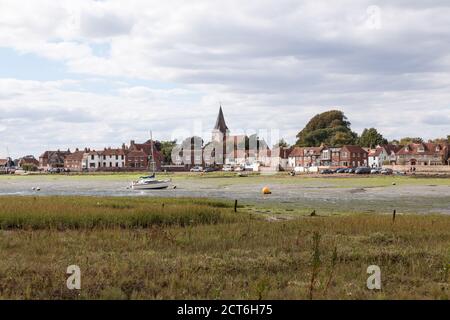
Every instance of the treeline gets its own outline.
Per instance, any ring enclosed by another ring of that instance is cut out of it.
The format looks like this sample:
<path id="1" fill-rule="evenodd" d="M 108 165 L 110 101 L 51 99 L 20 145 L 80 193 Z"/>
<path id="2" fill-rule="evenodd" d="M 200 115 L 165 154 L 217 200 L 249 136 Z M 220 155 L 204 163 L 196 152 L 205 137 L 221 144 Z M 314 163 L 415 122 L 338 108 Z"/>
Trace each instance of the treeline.
<path id="1" fill-rule="evenodd" d="M 417 137 L 405 137 L 399 140 L 388 141 L 376 128 L 367 128 L 359 135 L 350 129 L 351 124 L 342 111 L 336 110 L 330 110 L 314 116 L 307 124 L 297 135 L 297 139 L 296 146 L 304 147 L 315 146 L 319 146 L 322 144 L 339 147 L 345 145 L 358 145 L 362 147 L 374 148 L 378 145 L 387 144 L 389 143 L 403 145 L 424 142 L 423 138 Z M 441 143 L 450 143 L 450 135 L 447 135 L 447 138 L 439 138 L 432 140 L 428 142 Z"/>

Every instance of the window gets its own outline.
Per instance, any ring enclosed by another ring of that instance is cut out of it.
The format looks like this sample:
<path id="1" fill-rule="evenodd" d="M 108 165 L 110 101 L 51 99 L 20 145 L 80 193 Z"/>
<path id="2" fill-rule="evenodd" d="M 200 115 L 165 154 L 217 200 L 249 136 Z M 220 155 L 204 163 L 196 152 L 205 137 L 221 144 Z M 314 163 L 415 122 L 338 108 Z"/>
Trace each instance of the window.
<path id="1" fill-rule="evenodd" d="M 116 162 L 115 166 L 118 167 L 119 167 L 119 163 Z"/>
<path id="2" fill-rule="evenodd" d="M 91 155 L 91 160 L 94 160 L 94 155 Z"/>
<path id="3" fill-rule="evenodd" d="M 118 160 L 118 155 L 116 155 L 116 160 Z"/>
<path id="4" fill-rule="evenodd" d="M 109 167 L 112 167 L 112 162 L 110 162 L 109 165 Z"/>
<path id="5" fill-rule="evenodd" d="M 124 155 L 121 155 L 121 159 L 124 160 Z"/>

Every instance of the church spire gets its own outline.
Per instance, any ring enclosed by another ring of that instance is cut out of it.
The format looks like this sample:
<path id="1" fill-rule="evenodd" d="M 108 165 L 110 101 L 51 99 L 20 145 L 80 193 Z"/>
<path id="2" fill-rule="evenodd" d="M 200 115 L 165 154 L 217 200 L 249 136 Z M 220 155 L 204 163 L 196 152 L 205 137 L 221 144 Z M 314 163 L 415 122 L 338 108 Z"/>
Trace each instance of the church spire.
<path id="1" fill-rule="evenodd" d="M 227 125 L 226 125 L 222 109 L 221 105 L 220 104 L 219 112 L 214 129 L 215 130 L 217 130 L 223 133 L 226 133 L 228 129 Z"/>

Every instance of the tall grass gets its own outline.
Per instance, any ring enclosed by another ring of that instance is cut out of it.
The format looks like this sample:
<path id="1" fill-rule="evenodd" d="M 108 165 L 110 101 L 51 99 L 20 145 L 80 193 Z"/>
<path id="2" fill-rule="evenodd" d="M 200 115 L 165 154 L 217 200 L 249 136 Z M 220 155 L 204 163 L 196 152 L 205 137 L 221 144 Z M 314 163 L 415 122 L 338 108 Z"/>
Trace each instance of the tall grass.
<path id="1" fill-rule="evenodd" d="M 107 198 L 73 197 L 1 197 L 0 202 L 0 229 L 55 229 L 60 230 L 71 229 L 116 228 L 144 228 L 155 225 L 162 226 L 176 225 L 181 226 L 204 224 L 228 223 L 238 221 L 238 217 L 232 214 L 232 204 L 218 201 L 194 199 L 153 199 Z"/>
<path id="2" fill-rule="evenodd" d="M 255 214 L 245 214 L 245 208 L 234 214 L 233 203 L 190 199 L 49 197 L 47 198 L 14 197 L 0 199 L 0 218 L 6 229 L 0 231 L 0 299 L 206 299 L 310 299 L 335 299 L 450 299 L 449 271 L 450 255 L 450 215 L 398 215 L 393 225 L 391 215 L 360 215 L 301 217 L 287 221 L 268 221 Z M 76 292 L 67 290 L 65 269 L 72 264 L 80 265 L 82 273 L 82 289 Z M 374 264 L 381 267 L 383 291 L 371 291 L 366 288 L 367 266 Z M 47 219 L 45 223 L 39 222 L 39 217 Z"/>

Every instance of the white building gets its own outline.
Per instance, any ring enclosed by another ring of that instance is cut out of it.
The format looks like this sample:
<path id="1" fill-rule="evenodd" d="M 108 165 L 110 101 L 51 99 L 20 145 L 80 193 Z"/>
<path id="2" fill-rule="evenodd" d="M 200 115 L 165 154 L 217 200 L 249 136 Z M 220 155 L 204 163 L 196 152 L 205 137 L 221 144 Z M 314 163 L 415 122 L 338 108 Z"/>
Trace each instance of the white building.
<path id="1" fill-rule="evenodd" d="M 396 154 L 400 148 L 400 146 L 392 145 L 385 145 L 381 146 L 378 146 L 374 149 L 370 150 L 368 156 L 368 165 L 371 167 L 381 167 L 384 165 L 388 164 L 392 164 L 396 162 Z"/>
<path id="2" fill-rule="evenodd" d="M 122 149 L 113 149 L 109 148 L 102 151 L 91 151 L 84 154 L 83 159 L 83 169 L 94 170 L 102 170 L 100 169 L 110 170 L 116 168 L 121 168 L 125 167 L 125 151 Z"/>

